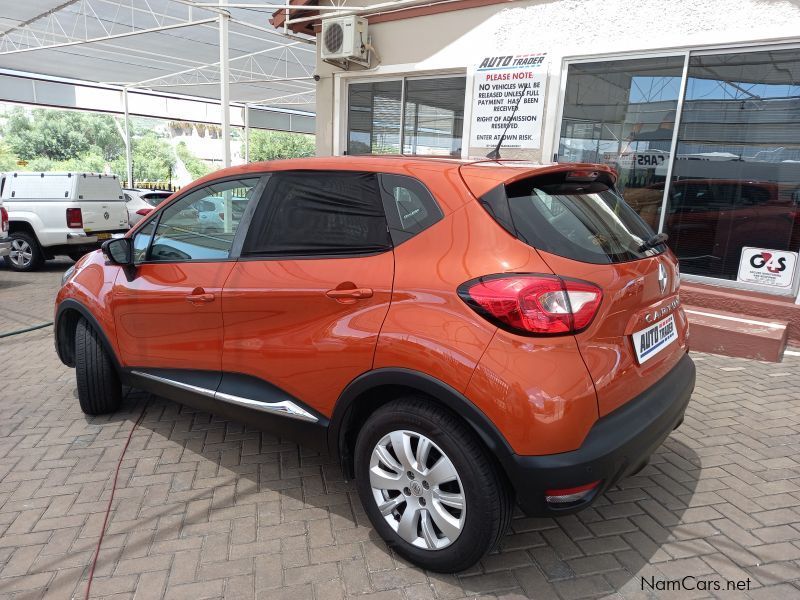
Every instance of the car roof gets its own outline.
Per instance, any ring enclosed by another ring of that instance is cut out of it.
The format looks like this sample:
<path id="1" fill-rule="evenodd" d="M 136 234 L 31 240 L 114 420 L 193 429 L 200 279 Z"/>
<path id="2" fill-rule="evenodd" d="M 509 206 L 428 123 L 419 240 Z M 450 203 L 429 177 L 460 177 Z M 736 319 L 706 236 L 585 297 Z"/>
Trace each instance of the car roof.
<path id="1" fill-rule="evenodd" d="M 294 170 L 340 170 L 378 172 L 412 175 L 424 180 L 420 173 L 435 171 L 438 175 L 458 172 L 473 194 L 479 197 L 501 183 L 507 183 L 537 174 L 577 169 L 589 169 L 607 172 L 616 178 L 615 172 L 609 166 L 584 163 L 566 163 L 542 164 L 521 160 L 466 159 L 443 157 L 426 157 L 387 155 L 353 155 L 285 159 L 252 163 L 227 168 L 211 173 L 182 188 L 182 192 L 192 188 L 221 178 L 252 175 L 261 173 Z"/>

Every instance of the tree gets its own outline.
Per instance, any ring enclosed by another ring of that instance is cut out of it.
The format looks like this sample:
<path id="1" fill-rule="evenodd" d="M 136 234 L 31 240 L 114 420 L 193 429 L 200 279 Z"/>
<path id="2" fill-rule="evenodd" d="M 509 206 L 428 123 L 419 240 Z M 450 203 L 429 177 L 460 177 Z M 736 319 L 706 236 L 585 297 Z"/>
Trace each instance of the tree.
<path id="1" fill-rule="evenodd" d="M 197 157 L 190 151 L 185 142 L 182 141 L 177 144 L 175 149 L 178 157 L 184 164 L 192 179 L 197 179 L 209 173 L 211 169 L 207 164 Z"/>
<path id="2" fill-rule="evenodd" d="M 134 181 L 169 181 L 175 166 L 175 157 L 170 144 L 152 132 L 149 132 L 137 139 L 132 139 L 132 157 Z M 112 166 L 113 172 L 122 178 L 126 180 L 126 170 L 125 157 L 121 156 L 113 161 Z"/>
<path id="3" fill-rule="evenodd" d="M 117 129 L 113 117 L 105 115 L 82 113 L 74 111 L 61 111 L 45 109 L 35 109 L 29 113 L 21 108 L 16 108 L 7 115 L 3 130 L 4 136 L 11 149 L 19 158 L 27 160 L 38 158 L 46 158 L 56 162 L 75 159 L 88 152 L 101 155 L 106 160 L 112 160 L 124 153 L 124 142 Z"/>
<path id="4" fill-rule="evenodd" d="M 18 170 L 17 162 L 17 158 L 6 143 L 2 140 L 0 140 L 0 173 Z"/>
<path id="5" fill-rule="evenodd" d="M 313 135 L 267 130 L 250 130 L 250 151 L 249 155 L 251 161 L 263 161 L 289 158 L 308 157 L 313 156 L 315 152 L 315 144 Z M 241 152 L 244 154 L 244 144 Z"/>

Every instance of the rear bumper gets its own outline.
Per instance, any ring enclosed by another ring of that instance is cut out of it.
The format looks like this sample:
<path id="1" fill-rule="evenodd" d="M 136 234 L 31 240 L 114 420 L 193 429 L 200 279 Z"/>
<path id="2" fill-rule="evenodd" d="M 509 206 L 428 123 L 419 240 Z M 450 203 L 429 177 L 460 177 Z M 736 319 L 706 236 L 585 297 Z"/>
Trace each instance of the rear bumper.
<path id="1" fill-rule="evenodd" d="M 9 255 L 11 246 L 11 242 L 9 241 L 0 241 L 0 257 L 3 257 Z"/>
<path id="2" fill-rule="evenodd" d="M 554 516 L 572 513 L 587 507 L 602 493 L 624 477 L 635 472 L 645 465 L 652 454 L 681 422 L 695 384 L 695 365 L 687 353 L 668 374 L 650 388 L 618 409 L 597 421 L 590 431 L 581 447 L 576 450 L 559 454 L 539 456 L 522 456 L 513 454 L 499 458 L 516 491 L 519 505 L 526 514 L 533 516 Z M 561 507 L 545 503 L 545 490 L 571 488 L 601 480 L 595 492 L 580 502 Z"/>
<path id="3" fill-rule="evenodd" d="M 66 244 L 69 246 L 90 246 L 99 247 L 105 241 L 114 237 L 119 237 L 123 236 L 127 233 L 128 229 L 121 229 L 119 230 L 113 230 L 98 232 L 87 233 L 83 232 L 69 232 L 66 236 Z"/>

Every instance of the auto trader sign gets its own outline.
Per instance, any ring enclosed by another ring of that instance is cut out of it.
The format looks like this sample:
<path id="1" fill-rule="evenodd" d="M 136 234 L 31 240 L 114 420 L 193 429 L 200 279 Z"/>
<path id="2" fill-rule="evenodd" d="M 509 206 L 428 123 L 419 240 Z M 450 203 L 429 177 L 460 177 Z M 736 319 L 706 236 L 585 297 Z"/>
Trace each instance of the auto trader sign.
<path id="1" fill-rule="evenodd" d="M 508 148 L 535 149 L 540 147 L 540 139 L 547 73 L 547 53 L 485 57 L 475 70 L 472 107 L 470 148 L 492 148 L 496 146 L 507 126 L 509 126 L 502 146 Z"/>

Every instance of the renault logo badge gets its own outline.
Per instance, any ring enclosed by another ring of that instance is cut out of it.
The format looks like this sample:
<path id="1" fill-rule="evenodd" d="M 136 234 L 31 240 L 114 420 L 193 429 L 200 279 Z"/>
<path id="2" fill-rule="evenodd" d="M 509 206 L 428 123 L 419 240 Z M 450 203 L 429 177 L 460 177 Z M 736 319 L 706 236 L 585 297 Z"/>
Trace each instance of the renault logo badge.
<path id="1" fill-rule="evenodd" d="M 110 216 L 109 212 L 104 212 L 104 216 L 105 220 L 107 220 L 111 217 Z"/>
<path id="2" fill-rule="evenodd" d="M 666 270 L 663 264 L 659 263 L 658 274 L 658 280 L 661 294 L 665 293 L 667 287 L 668 277 Z"/>

